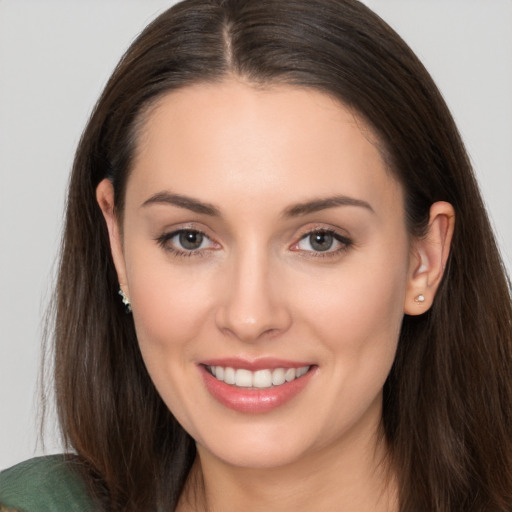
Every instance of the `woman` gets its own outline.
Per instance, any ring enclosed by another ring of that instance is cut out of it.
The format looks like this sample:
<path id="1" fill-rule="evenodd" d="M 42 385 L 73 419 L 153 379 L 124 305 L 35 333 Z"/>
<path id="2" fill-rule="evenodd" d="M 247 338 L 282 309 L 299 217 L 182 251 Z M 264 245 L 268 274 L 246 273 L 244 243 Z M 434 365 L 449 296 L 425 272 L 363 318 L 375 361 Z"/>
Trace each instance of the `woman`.
<path id="1" fill-rule="evenodd" d="M 155 20 L 132 45 L 109 81 L 80 142 L 72 174 L 56 304 L 55 356 L 57 404 L 63 435 L 76 456 L 38 460 L 3 473 L 1 504 L 23 509 L 50 489 L 64 509 L 145 510 L 351 510 L 414 511 L 509 510 L 511 506 L 512 446 L 508 426 L 511 414 L 511 304 L 507 281 L 465 151 L 448 110 L 426 71 L 401 39 L 366 7 L 352 0 L 196 1 L 181 2 Z"/>

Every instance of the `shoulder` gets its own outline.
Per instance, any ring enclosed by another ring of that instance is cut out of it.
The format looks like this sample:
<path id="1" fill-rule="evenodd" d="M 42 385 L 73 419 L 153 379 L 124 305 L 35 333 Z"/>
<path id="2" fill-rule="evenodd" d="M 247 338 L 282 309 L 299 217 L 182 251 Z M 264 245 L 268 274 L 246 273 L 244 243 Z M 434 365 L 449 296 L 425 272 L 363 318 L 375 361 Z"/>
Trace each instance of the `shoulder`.
<path id="1" fill-rule="evenodd" d="M 94 510 L 94 506 L 76 469 L 76 464 L 70 456 L 60 455 L 38 457 L 21 463 L 0 473 L 0 512 L 14 510 L 25 512 L 82 512 Z"/>

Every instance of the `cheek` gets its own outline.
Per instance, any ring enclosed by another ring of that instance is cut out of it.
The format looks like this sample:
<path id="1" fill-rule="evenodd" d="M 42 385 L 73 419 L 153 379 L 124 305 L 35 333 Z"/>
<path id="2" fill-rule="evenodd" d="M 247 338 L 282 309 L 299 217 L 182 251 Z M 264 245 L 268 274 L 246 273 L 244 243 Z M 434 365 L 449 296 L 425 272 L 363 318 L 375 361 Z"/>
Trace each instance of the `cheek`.
<path id="1" fill-rule="evenodd" d="M 404 249 L 404 257 L 396 257 L 365 259 L 353 265 L 347 265 L 344 269 L 330 275 L 324 279 L 318 279 L 315 286 L 309 286 L 306 293 L 296 294 L 301 302 L 296 304 L 301 310 L 304 323 L 303 329 L 309 329 L 313 338 L 319 340 L 325 345 L 332 369 L 342 383 L 353 385 L 354 390 L 366 388 L 376 390 L 381 388 L 393 363 L 403 317 L 403 309 L 407 278 L 407 255 Z"/>
<path id="2" fill-rule="evenodd" d="M 163 400 L 176 417 L 192 432 L 194 423 L 187 407 L 189 393 L 194 397 L 194 391 L 190 386 L 190 382 L 197 382 L 195 367 L 191 362 L 197 359 L 198 348 L 200 341 L 206 339 L 204 326 L 208 324 L 211 313 L 211 289 L 206 281 L 195 273 L 174 269 L 167 262 L 150 264 L 142 258 L 145 263 L 140 266 L 133 265 L 130 270 L 130 289 L 135 327 L 141 353 L 150 377 Z"/>
<path id="3" fill-rule="evenodd" d="M 389 327 L 396 325 L 398 319 L 402 319 L 407 277 L 407 264 L 402 262 L 398 264 L 391 259 L 377 263 L 367 259 L 360 263 L 343 267 L 339 271 L 320 276 L 316 280 L 304 279 L 303 286 L 307 291 L 295 295 L 302 298 L 302 310 L 311 311 L 310 317 L 318 319 L 318 324 L 335 330 L 340 328 L 339 335 L 361 330 L 365 331 L 374 329 L 387 331 Z M 349 326 L 353 327 L 349 330 L 341 328 Z"/>
<path id="4" fill-rule="evenodd" d="M 211 288 L 209 281 L 201 270 L 192 271 L 180 266 L 169 264 L 166 257 L 134 253 L 128 268 L 130 296 L 138 339 L 148 368 L 151 364 L 150 358 L 175 353 L 177 358 L 185 360 L 190 340 L 198 338 L 202 328 L 211 314 Z"/>
<path id="5" fill-rule="evenodd" d="M 330 385 L 325 387 L 325 399 L 317 403 L 318 415 L 328 418 L 329 429 L 325 431 L 326 440 L 337 436 L 341 428 L 347 431 L 370 411 L 380 408 L 382 390 L 394 360 L 403 316 L 403 303 L 405 291 L 406 275 L 403 266 L 389 267 L 385 272 L 382 266 L 371 266 L 367 264 L 360 269 L 352 268 L 350 272 L 344 272 L 320 286 L 316 286 L 308 293 L 304 293 L 301 306 L 303 322 L 301 331 L 306 332 L 322 347 L 320 367 Z"/>

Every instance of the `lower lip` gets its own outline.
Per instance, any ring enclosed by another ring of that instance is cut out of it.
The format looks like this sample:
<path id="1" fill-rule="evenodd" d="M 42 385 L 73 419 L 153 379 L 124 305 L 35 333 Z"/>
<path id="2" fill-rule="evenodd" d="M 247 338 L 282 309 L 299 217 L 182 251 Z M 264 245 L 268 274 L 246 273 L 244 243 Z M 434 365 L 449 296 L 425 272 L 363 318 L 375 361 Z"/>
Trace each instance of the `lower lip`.
<path id="1" fill-rule="evenodd" d="M 235 411 L 254 414 L 267 412 L 277 408 L 283 405 L 292 399 L 304 389 L 310 381 L 314 373 L 314 368 L 310 369 L 306 374 L 299 378 L 281 385 L 273 387 L 260 389 L 256 388 L 246 388 L 233 386 L 217 379 L 207 371 L 203 365 L 199 365 L 207 389 L 214 398 L 223 405 Z"/>

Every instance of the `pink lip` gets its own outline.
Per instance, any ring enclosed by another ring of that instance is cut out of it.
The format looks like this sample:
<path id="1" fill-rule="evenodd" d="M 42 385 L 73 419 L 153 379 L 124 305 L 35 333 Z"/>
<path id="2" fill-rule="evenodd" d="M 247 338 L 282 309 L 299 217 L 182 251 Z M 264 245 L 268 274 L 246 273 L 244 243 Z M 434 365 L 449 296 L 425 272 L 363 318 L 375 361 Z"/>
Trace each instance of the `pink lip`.
<path id="1" fill-rule="evenodd" d="M 268 412 L 281 406 L 291 400 L 303 390 L 316 372 L 316 367 L 313 367 L 302 377 L 275 387 L 259 389 L 255 388 L 240 388 L 218 380 L 206 370 L 205 365 L 230 367 L 247 369 L 253 371 L 260 369 L 284 368 L 305 366 L 309 364 L 270 360 L 260 360 L 250 363 L 246 361 L 221 359 L 223 360 L 211 360 L 197 366 L 200 371 L 209 393 L 219 402 L 226 407 L 239 412 L 256 414 Z"/>
<path id="2" fill-rule="evenodd" d="M 251 371 L 255 371 L 263 369 L 288 368 L 298 368 L 306 366 L 311 366 L 314 364 L 310 362 L 284 360 L 273 358 L 263 358 L 252 360 L 237 358 L 220 358 L 216 359 L 212 359 L 200 362 L 202 365 L 211 366 L 231 367 L 237 369 L 246 369 Z"/>

